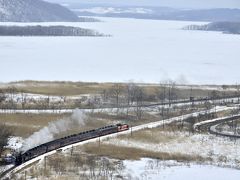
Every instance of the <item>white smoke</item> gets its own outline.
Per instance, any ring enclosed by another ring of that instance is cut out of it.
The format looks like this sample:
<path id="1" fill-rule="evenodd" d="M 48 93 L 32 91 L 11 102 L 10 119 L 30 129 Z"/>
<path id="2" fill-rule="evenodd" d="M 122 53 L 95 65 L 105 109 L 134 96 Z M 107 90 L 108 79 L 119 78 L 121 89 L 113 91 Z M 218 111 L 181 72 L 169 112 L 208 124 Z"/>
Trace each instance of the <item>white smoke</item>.
<path id="1" fill-rule="evenodd" d="M 29 137 L 26 139 L 25 139 L 22 147 L 22 151 L 26 151 L 41 144 L 54 140 L 54 137 L 58 134 L 65 132 L 77 126 L 81 126 L 85 124 L 86 114 L 82 110 L 76 109 L 71 116 L 72 117 L 65 118 L 52 122 L 49 123 L 48 126 L 45 127 L 34 133 Z"/>

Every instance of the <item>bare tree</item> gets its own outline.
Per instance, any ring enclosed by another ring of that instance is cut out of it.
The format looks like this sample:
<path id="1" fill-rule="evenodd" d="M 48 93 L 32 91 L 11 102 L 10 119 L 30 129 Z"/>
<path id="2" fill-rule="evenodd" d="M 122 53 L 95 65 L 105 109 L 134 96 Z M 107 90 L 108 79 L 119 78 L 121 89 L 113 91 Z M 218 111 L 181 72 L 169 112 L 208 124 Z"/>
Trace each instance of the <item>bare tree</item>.
<path id="1" fill-rule="evenodd" d="M 159 87 L 157 87 L 156 92 L 155 91 L 157 97 L 161 104 L 161 105 L 158 109 L 159 113 L 163 120 L 164 120 L 165 117 L 164 116 L 165 107 L 164 106 L 166 100 L 166 96 L 167 88 L 165 83 L 160 83 Z M 164 128 L 164 125 L 163 126 Z"/>
<path id="2" fill-rule="evenodd" d="M 27 103 L 27 95 L 23 92 L 21 92 L 21 101 L 22 109 L 24 110 Z"/>
<path id="3" fill-rule="evenodd" d="M 126 87 L 125 93 L 126 97 L 125 96 L 127 107 L 126 115 L 128 116 L 129 112 L 129 108 L 134 104 L 135 92 L 136 86 L 135 84 L 131 82 L 132 83 L 128 83 Z"/>
<path id="4" fill-rule="evenodd" d="M 135 111 L 137 119 L 140 120 L 142 118 L 143 114 L 143 102 L 145 94 L 143 88 L 139 86 L 136 86 L 134 89 L 134 99 L 136 103 Z"/>
<path id="5" fill-rule="evenodd" d="M 6 96 L 4 91 L 2 90 L 0 90 L 0 108 L 3 108 L 3 105 L 7 97 Z"/>
<path id="6" fill-rule="evenodd" d="M 45 100 L 46 105 L 45 103 L 46 106 L 46 109 L 49 109 L 50 107 L 50 95 L 48 95 L 48 96 Z"/>
<path id="7" fill-rule="evenodd" d="M 215 90 L 213 90 L 212 92 L 211 90 L 210 97 L 211 99 L 214 103 L 215 105 L 215 100 L 219 97 L 219 93 Z"/>
<path id="8" fill-rule="evenodd" d="M 0 124 L 0 156 L 1 156 L 5 146 L 7 145 L 9 137 L 12 135 L 12 132 L 10 128 L 9 128 L 4 124 Z"/>
<path id="9" fill-rule="evenodd" d="M 64 159 L 59 155 L 58 155 L 53 159 L 48 161 L 50 168 L 54 170 L 57 174 L 61 174 L 65 172 L 66 171 L 65 160 L 66 159 Z"/>
<path id="10" fill-rule="evenodd" d="M 16 92 L 17 94 L 17 89 L 14 87 L 9 87 L 7 90 L 7 91 L 10 95 L 10 100 L 11 108 L 14 109 L 16 108 L 16 105 L 14 99 Z"/>
<path id="11" fill-rule="evenodd" d="M 108 90 L 104 89 L 101 94 L 102 99 L 103 103 L 103 104 L 107 102 L 109 97 L 108 98 L 109 95 Z"/>
<path id="12" fill-rule="evenodd" d="M 168 94 L 169 106 L 171 106 L 172 102 L 173 101 L 178 99 L 177 89 L 176 84 L 174 81 L 169 81 L 168 84 Z"/>
<path id="13" fill-rule="evenodd" d="M 97 164 L 97 160 L 95 156 L 90 156 L 88 157 L 89 169 L 90 173 L 89 176 L 90 174 L 90 179 L 95 179 L 96 171 Z"/>
<path id="14" fill-rule="evenodd" d="M 238 105 L 240 102 L 240 88 L 238 84 L 236 84 L 236 88 L 237 90 L 236 94 L 238 98 Z"/>
<path id="15" fill-rule="evenodd" d="M 116 103 L 115 101 L 117 109 L 119 109 L 119 104 L 120 96 L 123 91 L 123 88 L 120 84 L 116 83 L 118 84 L 114 84 L 111 89 L 110 92 L 111 96 L 115 99 Z"/>

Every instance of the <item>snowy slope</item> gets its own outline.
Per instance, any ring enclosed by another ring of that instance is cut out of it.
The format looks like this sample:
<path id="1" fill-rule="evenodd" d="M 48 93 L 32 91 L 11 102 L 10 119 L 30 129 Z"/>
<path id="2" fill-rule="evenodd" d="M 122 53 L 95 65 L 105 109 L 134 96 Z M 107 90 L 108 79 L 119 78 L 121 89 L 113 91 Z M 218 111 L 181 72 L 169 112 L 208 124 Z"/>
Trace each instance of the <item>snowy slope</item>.
<path id="1" fill-rule="evenodd" d="M 0 0 L 0 21 L 7 22 L 7 21 L 22 22 L 32 22 L 53 21 L 77 21 L 79 20 L 77 16 L 72 12 L 66 8 L 59 5 L 50 3 L 40 0 Z"/>

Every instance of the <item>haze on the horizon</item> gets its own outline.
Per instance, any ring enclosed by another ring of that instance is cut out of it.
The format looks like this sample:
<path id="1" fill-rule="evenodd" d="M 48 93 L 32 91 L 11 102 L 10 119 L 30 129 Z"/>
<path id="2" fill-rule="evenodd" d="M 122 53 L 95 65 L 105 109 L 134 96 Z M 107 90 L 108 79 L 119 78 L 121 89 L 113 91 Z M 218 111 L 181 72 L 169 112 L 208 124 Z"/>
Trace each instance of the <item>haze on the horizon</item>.
<path id="1" fill-rule="evenodd" d="M 175 8 L 191 8 L 195 9 L 216 8 L 240 8 L 240 0 L 44 0 L 46 1 L 58 3 L 73 3 L 94 4 L 106 4 L 113 5 L 138 6 L 165 6 Z"/>

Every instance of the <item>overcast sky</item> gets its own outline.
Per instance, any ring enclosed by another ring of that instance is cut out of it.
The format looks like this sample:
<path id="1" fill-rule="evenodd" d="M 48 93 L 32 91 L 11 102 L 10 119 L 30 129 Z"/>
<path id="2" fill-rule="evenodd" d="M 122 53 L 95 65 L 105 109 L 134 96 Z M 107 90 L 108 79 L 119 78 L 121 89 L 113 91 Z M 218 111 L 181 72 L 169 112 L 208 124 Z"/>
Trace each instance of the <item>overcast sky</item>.
<path id="1" fill-rule="evenodd" d="M 151 6 L 164 6 L 182 8 L 240 8 L 240 0 L 45 0 L 47 1 L 63 3 L 71 2 L 88 3 L 100 3 L 109 4 L 107 3 L 118 5 L 135 5 L 140 6 L 144 5 Z"/>

